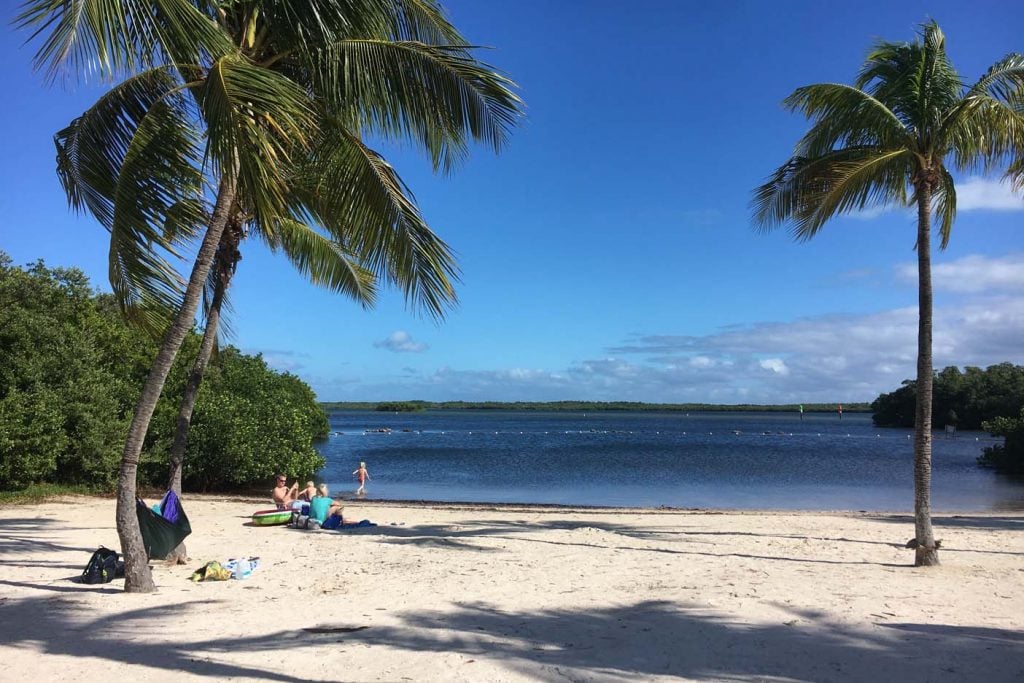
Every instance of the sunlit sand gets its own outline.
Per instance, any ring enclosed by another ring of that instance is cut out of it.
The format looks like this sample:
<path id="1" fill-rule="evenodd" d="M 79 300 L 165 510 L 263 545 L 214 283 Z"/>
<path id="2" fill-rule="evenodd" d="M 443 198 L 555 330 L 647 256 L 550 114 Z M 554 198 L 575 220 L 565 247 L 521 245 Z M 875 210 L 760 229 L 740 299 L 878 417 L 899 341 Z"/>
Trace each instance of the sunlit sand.
<path id="1" fill-rule="evenodd" d="M 936 515 L 942 566 L 913 569 L 913 552 L 902 547 L 913 534 L 910 518 L 894 515 L 831 513 L 730 513 L 384 504 L 361 501 L 346 508 L 350 519 L 368 518 L 380 526 L 348 532 L 315 532 L 246 526 L 247 515 L 266 502 L 191 497 L 185 503 L 195 531 L 187 543 L 193 561 L 186 566 L 155 565 L 156 594 L 122 594 L 121 581 L 94 587 L 72 582 L 98 544 L 117 548 L 112 500 L 89 499 L 0 509 L 0 653 L 7 671 L 31 672 L 32 678 L 170 680 L 200 678 L 287 681 L 479 681 L 709 679 L 789 681 L 793 680 L 1024 681 L 1024 570 L 1024 514 Z M 200 564 L 242 555 L 260 557 L 259 567 L 248 580 L 195 584 L 187 579 Z"/>

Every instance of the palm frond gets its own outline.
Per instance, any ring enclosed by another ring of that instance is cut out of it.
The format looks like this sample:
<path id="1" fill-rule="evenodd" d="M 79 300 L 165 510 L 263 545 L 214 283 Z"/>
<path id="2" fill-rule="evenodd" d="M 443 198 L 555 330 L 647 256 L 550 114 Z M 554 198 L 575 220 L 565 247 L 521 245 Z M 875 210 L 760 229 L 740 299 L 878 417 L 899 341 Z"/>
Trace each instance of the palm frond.
<path id="1" fill-rule="evenodd" d="M 160 252 L 176 255 L 175 246 L 183 237 L 165 232 L 166 222 L 174 219 L 175 206 L 184 201 L 199 201 L 202 193 L 202 178 L 199 169 L 198 137 L 187 109 L 176 69 L 155 68 L 136 75 L 108 91 L 93 106 L 55 136 L 59 177 L 73 209 L 90 212 L 111 234 L 109 265 L 111 285 L 122 309 L 132 319 L 153 331 L 161 328 L 180 297 L 181 279 Z"/>
<path id="2" fill-rule="evenodd" d="M 356 255 L 339 242 L 323 236 L 314 228 L 298 220 L 284 218 L 276 220 L 272 231 L 267 230 L 259 232 L 274 252 L 280 249 L 298 271 L 314 284 L 348 296 L 365 308 L 371 308 L 376 302 L 376 279 L 373 273 L 361 266 Z"/>
<path id="3" fill-rule="evenodd" d="M 936 136 L 940 144 L 952 151 L 956 167 L 963 172 L 981 168 L 990 170 L 1002 164 L 1024 146 L 1024 88 L 1024 56 L 1011 54 L 991 67 L 967 92 L 963 98 L 945 114 Z"/>
<path id="4" fill-rule="evenodd" d="M 207 129 L 206 160 L 212 164 L 213 174 L 229 178 L 237 171 L 238 194 L 261 220 L 268 222 L 288 214 L 285 199 L 290 156 L 294 149 L 304 147 L 316 123 L 306 93 L 294 83 L 274 71 L 255 65 L 238 54 L 223 57 L 215 63 L 195 95 Z"/>
<path id="5" fill-rule="evenodd" d="M 230 44 L 212 22 L 189 0 L 26 0 L 14 21 L 17 27 L 31 31 L 29 41 L 42 40 L 34 59 L 35 69 L 44 70 L 50 81 L 70 70 L 80 75 L 112 78 L 168 62 L 193 64 L 201 62 L 206 55 L 218 55 L 230 48 Z"/>
<path id="6" fill-rule="evenodd" d="M 939 184 L 933 196 L 933 205 L 935 213 L 939 220 L 938 229 L 941 238 L 940 249 L 945 249 L 948 245 L 951 235 L 952 226 L 956 215 L 957 198 L 954 179 L 944 167 L 940 175 Z"/>
<path id="7" fill-rule="evenodd" d="M 814 122 L 810 130 L 797 145 L 796 156 L 816 157 L 832 151 L 838 147 L 851 147 L 873 145 L 888 148 L 909 144 L 912 140 L 900 119 L 881 102 L 862 90 L 843 84 L 824 83 L 799 88 L 784 101 L 784 106 L 802 113 Z"/>
<path id="8" fill-rule="evenodd" d="M 436 168 L 448 170 L 464 157 L 470 140 L 482 142 L 500 152 L 523 111 L 523 103 L 514 92 L 515 84 L 489 66 L 473 58 L 464 47 L 435 46 L 413 41 L 344 40 L 320 51 L 318 62 L 312 67 L 312 90 L 322 97 L 330 113 L 346 122 L 353 130 L 394 138 L 417 140 L 427 150 Z"/>
<path id="9" fill-rule="evenodd" d="M 762 230 L 769 230 L 790 221 L 794 237 L 799 240 L 809 240 L 835 215 L 896 203 L 906 204 L 906 185 L 914 156 L 902 149 L 883 151 L 868 147 L 838 150 L 815 159 L 794 157 L 780 167 L 767 182 L 757 189 L 752 204 L 755 225 Z"/>
<path id="10" fill-rule="evenodd" d="M 178 274 L 160 255 L 159 247 L 176 255 L 170 238 L 180 239 L 179 235 L 167 234 L 165 230 L 169 216 L 181 209 L 182 198 L 200 201 L 202 189 L 202 175 L 199 167 L 200 139 L 182 99 L 169 97 L 156 102 L 139 122 L 127 144 L 114 188 L 111 232 L 111 287 L 129 318 L 141 318 L 140 322 L 157 327 L 169 320 L 180 305 L 184 282 Z"/>
<path id="11" fill-rule="evenodd" d="M 410 192 L 396 172 L 385 160 L 337 122 L 326 121 L 321 130 L 321 136 L 303 166 L 295 186 L 299 212 L 304 212 L 357 255 L 361 262 L 378 277 L 397 285 L 404 291 L 407 303 L 415 310 L 422 308 L 435 318 L 440 318 L 457 300 L 453 285 L 458 278 L 453 252 L 428 226 L 419 211 Z"/>
<path id="12" fill-rule="evenodd" d="M 956 104 L 961 96 L 961 79 L 946 54 L 944 36 L 935 22 L 928 22 L 921 27 L 918 40 L 912 43 L 878 43 L 870 53 L 855 82 L 856 87 L 867 91 L 889 108 L 907 127 L 915 132 L 919 139 L 919 147 L 931 144 L 928 137 L 938 125 L 940 114 Z"/>

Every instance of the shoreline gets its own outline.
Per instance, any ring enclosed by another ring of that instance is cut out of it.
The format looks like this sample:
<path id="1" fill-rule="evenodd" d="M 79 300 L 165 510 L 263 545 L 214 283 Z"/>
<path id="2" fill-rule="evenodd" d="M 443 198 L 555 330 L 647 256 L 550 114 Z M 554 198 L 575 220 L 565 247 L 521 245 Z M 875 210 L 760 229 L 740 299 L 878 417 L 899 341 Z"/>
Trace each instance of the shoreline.
<path id="1" fill-rule="evenodd" d="M 347 494 L 332 496 L 334 500 L 343 502 L 346 506 L 416 508 L 461 511 L 500 511 L 573 512 L 603 514 L 659 514 L 809 516 L 820 515 L 903 517 L 913 520 L 913 510 L 886 510 L 835 508 L 734 508 L 651 506 L 615 506 L 520 502 L 447 501 L 424 499 L 394 499 L 362 498 Z M 210 501 L 229 503 L 243 503 L 267 507 L 273 504 L 269 495 L 264 496 L 257 493 L 184 493 L 181 500 Z M 115 494 L 98 493 L 94 494 L 58 494 L 39 501 L 0 502 L 0 512 L 6 508 L 57 503 L 73 503 L 77 500 L 115 500 Z M 1004 510 L 978 510 L 952 508 L 932 510 L 932 517 L 1024 517 L 1024 509 L 1009 508 Z M 157 502 L 164 492 L 145 491 L 141 498 Z"/>

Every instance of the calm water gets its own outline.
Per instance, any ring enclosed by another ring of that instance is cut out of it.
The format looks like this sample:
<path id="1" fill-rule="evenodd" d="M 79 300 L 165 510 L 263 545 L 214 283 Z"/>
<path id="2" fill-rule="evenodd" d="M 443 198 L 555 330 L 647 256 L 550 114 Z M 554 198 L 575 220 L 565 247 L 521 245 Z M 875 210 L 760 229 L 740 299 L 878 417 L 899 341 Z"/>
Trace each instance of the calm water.
<path id="1" fill-rule="evenodd" d="M 635 506 L 910 511 L 913 501 L 911 431 L 873 428 L 869 415 L 822 416 L 773 413 L 696 413 L 686 414 L 453 411 L 396 414 L 358 411 L 335 411 L 330 414 L 332 436 L 319 447 L 328 463 L 321 474 L 336 495 L 347 496 L 357 487 L 351 473 L 363 459 L 373 479 L 367 485 L 368 498 Z M 985 433 L 968 432 L 952 440 L 937 432 L 933 448 L 933 508 L 938 511 L 1024 510 L 1024 485 L 976 466 L 976 458 L 993 440 Z M 377 428 L 391 428 L 391 433 L 372 433 Z"/>

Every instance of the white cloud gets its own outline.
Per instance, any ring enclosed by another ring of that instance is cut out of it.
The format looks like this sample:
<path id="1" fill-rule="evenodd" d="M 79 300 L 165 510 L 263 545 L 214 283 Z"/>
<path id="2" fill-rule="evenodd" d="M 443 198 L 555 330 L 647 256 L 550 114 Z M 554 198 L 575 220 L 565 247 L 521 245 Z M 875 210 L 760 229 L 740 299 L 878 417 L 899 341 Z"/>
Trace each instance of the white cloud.
<path id="1" fill-rule="evenodd" d="M 957 211 L 986 210 L 1009 211 L 1019 211 L 1024 210 L 1024 197 L 1018 192 L 1014 192 L 1010 184 L 1002 180 L 977 177 L 972 177 L 957 183 Z"/>
<path id="2" fill-rule="evenodd" d="M 952 261 L 932 264 L 932 283 L 935 290 L 967 293 L 1024 291 L 1024 252 L 1017 252 L 1002 257 L 992 258 L 979 255 L 971 255 Z M 897 276 L 906 281 L 916 283 L 917 279 L 917 266 L 913 263 L 898 265 Z"/>
<path id="3" fill-rule="evenodd" d="M 786 364 L 785 361 L 779 358 L 771 358 L 759 361 L 760 367 L 764 369 L 769 370 L 775 374 L 785 376 L 789 374 L 789 369 Z"/>
<path id="4" fill-rule="evenodd" d="M 385 339 L 374 343 L 374 348 L 383 348 L 396 353 L 419 353 L 424 351 L 430 347 L 427 344 L 414 341 L 410 334 L 404 331 L 399 330 L 394 332 Z"/>
<path id="5" fill-rule="evenodd" d="M 462 370 L 450 367 L 386 380 L 323 384 L 310 380 L 325 399 L 384 400 L 408 399 L 537 401 L 570 399 L 668 402 L 761 403 L 848 401 L 869 401 L 916 375 L 917 310 L 910 307 L 860 315 L 834 315 L 727 328 L 709 335 L 652 335 L 633 338 L 628 345 L 608 349 L 608 357 L 580 361 L 560 370 L 517 367 L 483 370 Z M 934 367 L 953 365 L 985 366 L 1004 361 L 1024 364 L 1024 297 L 1004 295 L 974 298 L 934 310 Z"/>

